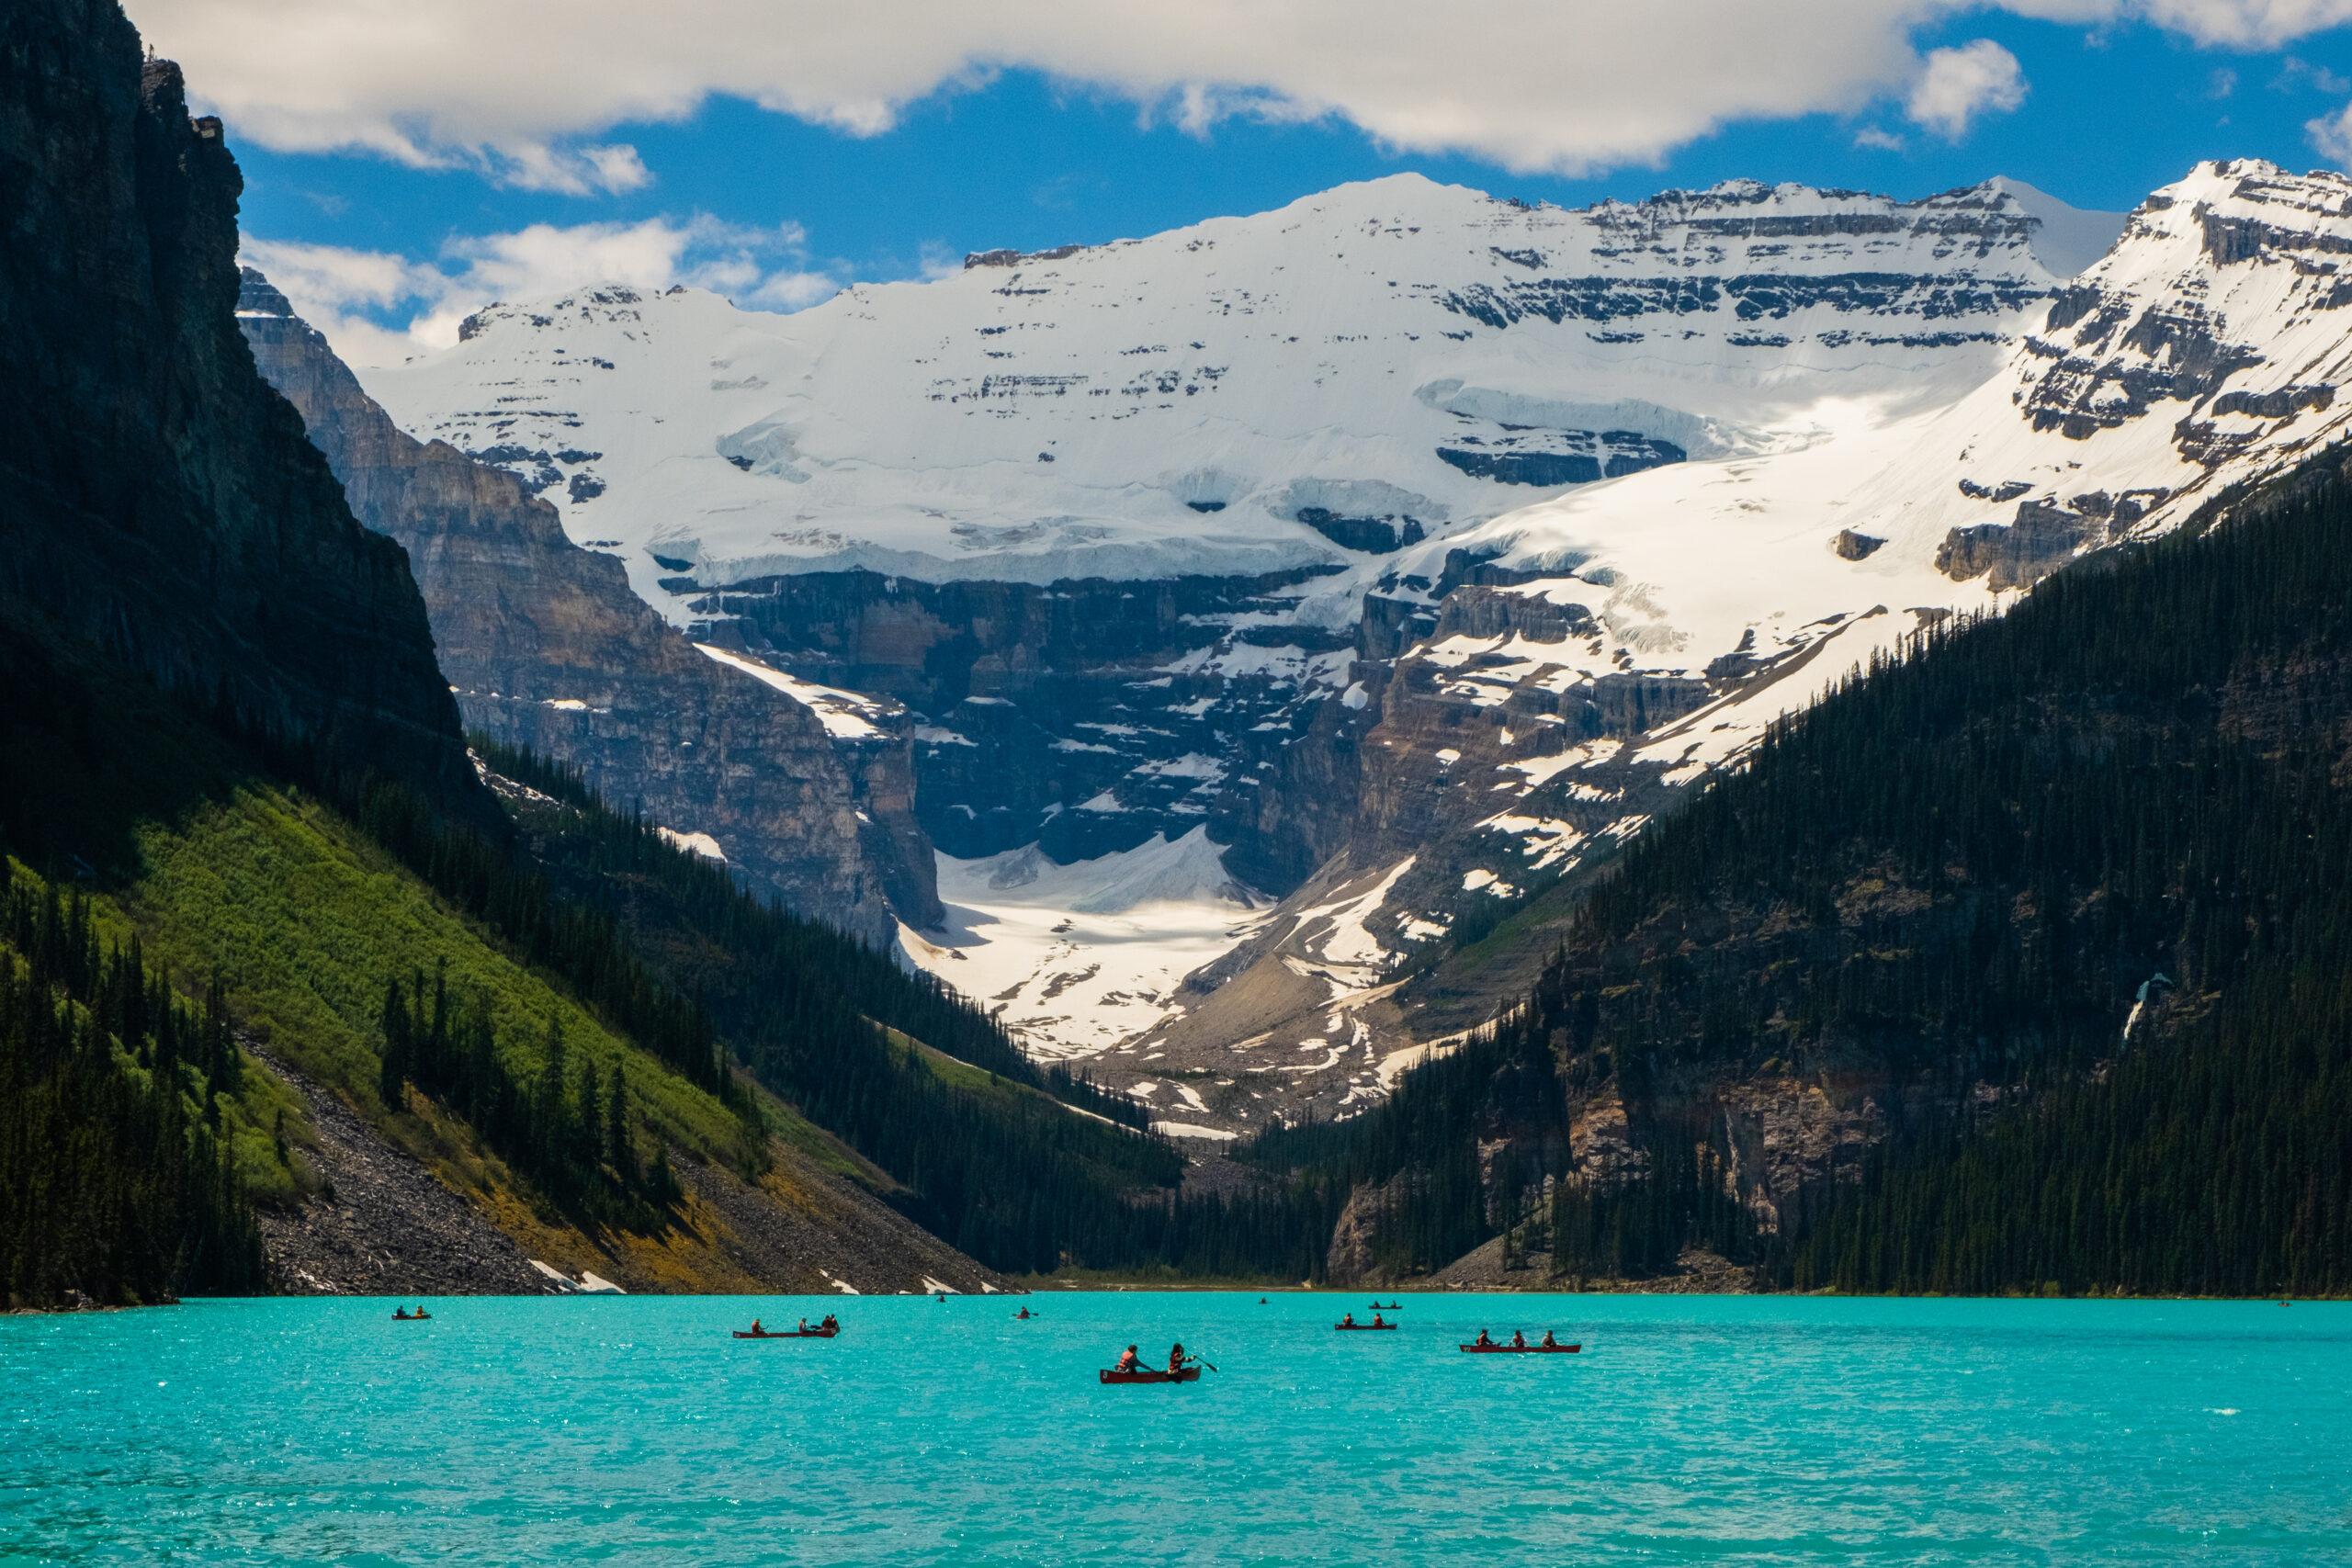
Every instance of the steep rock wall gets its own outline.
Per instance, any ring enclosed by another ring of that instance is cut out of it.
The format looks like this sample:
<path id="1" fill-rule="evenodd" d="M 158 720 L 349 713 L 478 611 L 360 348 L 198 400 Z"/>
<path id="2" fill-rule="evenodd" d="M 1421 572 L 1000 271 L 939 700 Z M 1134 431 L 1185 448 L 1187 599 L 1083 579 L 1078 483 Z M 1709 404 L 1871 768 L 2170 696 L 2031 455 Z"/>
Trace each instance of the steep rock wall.
<path id="1" fill-rule="evenodd" d="M 398 546 L 360 527 L 291 407 L 258 376 L 236 329 L 236 210 L 243 182 L 217 119 L 190 120 L 177 66 L 142 58 L 139 38 L 112 0 L 28 0 L 0 13 L 0 179 L 7 232 L 0 254 L 0 616 L 8 626 L 12 680 L 29 680 L 37 646 L 117 660 L 168 689 L 290 738 L 330 738 L 346 757 L 390 770 L 484 819 L 492 809 L 466 766 L 457 708 L 436 669 L 424 608 Z"/>
<path id="2" fill-rule="evenodd" d="M 1312 705 L 1303 692 L 1313 662 L 1346 664 L 1346 635 L 1278 624 L 1307 570 L 1261 576 L 936 584 L 861 571 L 753 579 L 696 602 L 696 611 L 797 677 L 892 697 L 917 711 L 916 800 L 921 825 L 949 855 L 970 858 L 1038 842 L 1062 863 L 1136 847 L 1159 831 L 1174 840 L 1211 818 L 1225 784 L 1254 764 L 1248 742 L 1299 721 Z M 1285 841 L 1286 825 L 1217 816 L 1217 836 L 1241 840 L 1243 862 L 1286 891 L 1320 856 Z"/>
<path id="3" fill-rule="evenodd" d="M 469 726 L 579 767 L 590 784 L 618 806 L 639 803 L 652 819 L 680 833 L 710 835 L 750 885 L 797 911 L 887 942 L 896 916 L 921 926 L 940 918 L 930 847 L 912 818 L 903 737 L 883 738 L 848 766 L 818 715 L 788 694 L 702 654 L 632 592 L 616 560 L 571 543 L 553 507 L 526 494 L 514 475 L 400 432 L 326 344 L 259 273 L 247 269 L 237 319 L 263 372 L 297 407 L 363 523 L 406 547 L 439 647 L 440 663 Z"/>

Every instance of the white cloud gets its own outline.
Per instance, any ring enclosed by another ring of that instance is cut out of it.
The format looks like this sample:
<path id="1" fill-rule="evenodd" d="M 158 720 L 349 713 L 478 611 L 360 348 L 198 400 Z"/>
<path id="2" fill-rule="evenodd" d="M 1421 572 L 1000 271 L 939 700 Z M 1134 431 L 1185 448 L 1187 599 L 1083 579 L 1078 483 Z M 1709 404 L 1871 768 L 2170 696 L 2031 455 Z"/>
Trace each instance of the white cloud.
<path id="1" fill-rule="evenodd" d="M 1854 145 L 1860 148 L 1896 152 L 1903 151 L 1905 144 L 1903 137 L 1874 126 L 1865 126 L 1857 131 L 1853 139 Z"/>
<path id="2" fill-rule="evenodd" d="M 594 145 L 565 149 L 526 141 L 510 152 L 503 149 L 485 150 L 479 161 L 485 175 L 495 182 L 516 188 L 584 196 L 601 191 L 618 195 L 650 184 L 651 177 L 634 147 L 625 144 Z"/>
<path id="3" fill-rule="evenodd" d="M 2292 92 L 2305 89 L 2337 96 L 2352 89 L 2352 83 L 2324 66 L 2318 66 L 2293 56 L 2285 59 L 2278 73 L 2269 85 L 2273 91 Z"/>
<path id="4" fill-rule="evenodd" d="M 1118 95 L 1196 134 L 1225 115 L 1340 116 L 1397 149 L 1464 152 L 1521 170 L 1569 172 L 1652 160 L 1727 121 L 1858 109 L 1918 79 L 1913 31 L 1970 7 L 1956 0 L 1462 0 L 1438 6 L 1422 0 L 1170 0 L 1150 5 L 1067 0 L 671 0 L 657 8 L 622 0 L 129 0 L 133 17 L 159 50 L 182 61 L 198 99 L 229 118 L 234 135 L 288 151 L 360 147 L 420 164 L 475 164 L 496 178 L 566 190 L 625 189 L 644 175 L 629 147 L 573 145 L 616 124 L 678 119 L 718 93 L 863 136 L 888 129 L 902 107 L 948 84 L 973 85 L 1005 68 L 1024 67 Z M 2204 46 L 2269 48 L 2352 17 L 2352 0 L 2001 0 L 2009 12 L 2094 26 L 2146 20 Z"/>
<path id="5" fill-rule="evenodd" d="M 2308 120 L 2304 128 L 2308 143 L 2334 166 L 2342 170 L 2352 171 L 2352 104 L 2335 113 Z"/>
<path id="6" fill-rule="evenodd" d="M 2270 50 L 2295 39 L 2352 21 L 2352 0 L 2143 0 L 2139 4 L 2121 8 L 2204 45 L 2249 50 Z"/>
<path id="7" fill-rule="evenodd" d="M 1972 119 L 1982 114 L 2012 110 L 2023 101 L 2027 87 L 2017 59 L 1994 40 L 1981 39 L 1961 47 L 1932 50 L 1905 102 L 1905 115 L 1917 124 L 1954 142 L 1964 137 Z"/>
<path id="8" fill-rule="evenodd" d="M 682 224 L 660 218 L 631 224 L 535 225 L 513 232 L 452 239 L 435 265 L 393 254 L 244 237 L 240 259 L 264 271 L 347 362 L 358 366 L 389 364 L 453 344 L 464 317 L 495 300 L 524 301 L 593 284 L 618 283 L 651 291 L 681 283 L 713 289 L 747 307 L 794 310 L 826 299 L 841 287 L 837 278 L 805 265 L 805 236 L 796 224 L 756 231 L 698 216 Z"/>

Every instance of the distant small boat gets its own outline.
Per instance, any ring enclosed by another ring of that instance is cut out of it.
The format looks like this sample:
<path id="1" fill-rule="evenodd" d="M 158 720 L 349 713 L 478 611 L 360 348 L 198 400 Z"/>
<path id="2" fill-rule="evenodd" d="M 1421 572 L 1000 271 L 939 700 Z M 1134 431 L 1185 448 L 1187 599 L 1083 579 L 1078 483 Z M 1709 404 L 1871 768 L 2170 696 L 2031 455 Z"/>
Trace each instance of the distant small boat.
<path id="1" fill-rule="evenodd" d="M 1370 1304 L 1369 1310 L 1381 1311 L 1388 1311 L 1400 1310 L 1400 1303 L 1393 1301 L 1385 1304 L 1375 1302 Z"/>
<path id="2" fill-rule="evenodd" d="M 1492 1344 L 1464 1344 L 1458 1346 L 1461 1352 L 1476 1354 L 1496 1353 L 1579 1353 L 1581 1348 L 1580 1343 L 1546 1345 L 1538 1344 L 1520 1345 L 1496 1343 Z"/>
<path id="3" fill-rule="evenodd" d="M 1335 1330 L 1347 1331 L 1393 1330 L 1398 1327 L 1397 1324 L 1384 1322 L 1363 1323 L 1341 1322 L 1334 1325 Z"/>
<path id="4" fill-rule="evenodd" d="M 421 1309 L 413 1314 L 403 1310 L 397 1311 L 391 1315 L 393 1320 L 404 1322 L 431 1321 L 432 1317 L 429 1313 Z"/>
<path id="5" fill-rule="evenodd" d="M 740 1339 L 772 1339 L 810 1337 L 828 1338 L 837 1337 L 840 1332 L 839 1325 L 828 1327 L 797 1328 L 790 1330 L 772 1330 L 759 1329 L 732 1331 L 733 1337 Z"/>
<path id="6" fill-rule="evenodd" d="M 1177 1373 L 1159 1370 L 1140 1370 L 1125 1373 L 1106 1369 L 1100 1371 L 1098 1380 L 1103 1384 L 1196 1382 L 1202 1374 L 1199 1367 L 1188 1366 Z"/>

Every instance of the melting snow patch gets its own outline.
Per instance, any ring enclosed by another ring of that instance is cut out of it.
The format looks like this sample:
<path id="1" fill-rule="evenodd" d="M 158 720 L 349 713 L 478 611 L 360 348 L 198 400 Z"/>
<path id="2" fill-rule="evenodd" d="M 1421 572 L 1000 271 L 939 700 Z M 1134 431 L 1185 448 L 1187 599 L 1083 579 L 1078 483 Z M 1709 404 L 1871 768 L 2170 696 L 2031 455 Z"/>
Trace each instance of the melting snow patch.
<path id="1" fill-rule="evenodd" d="M 1153 1131 L 1166 1136 L 1226 1141 L 1235 1140 L 1238 1135 L 1233 1132 L 1194 1124 L 1168 1121 L 1157 1121 L 1151 1123 Z"/>
<path id="2" fill-rule="evenodd" d="M 1060 1058 L 1093 1055 L 1145 1032 L 1177 1010 L 1170 999 L 1185 975 L 1222 955 L 1257 929 L 1250 914 L 1268 901 L 1230 876 L 1204 828 L 1171 842 L 1160 834 L 1128 851 L 1058 866 L 1035 845 L 971 861 L 938 856 L 939 892 L 949 911 L 946 931 L 901 933 L 900 949 L 913 964 L 950 980 L 966 994 L 994 999 L 999 1020 L 1035 1055 Z"/>
<path id="3" fill-rule="evenodd" d="M 663 840 L 673 847 L 725 864 L 728 858 L 713 835 L 703 832 L 682 833 L 664 827 L 657 827 L 656 831 Z"/>
<path id="4" fill-rule="evenodd" d="M 872 718 L 882 708 L 873 698 L 802 681 L 773 668 L 707 645 L 695 644 L 700 651 L 714 660 L 741 671 L 790 696 L 814 711 L 831 737 L 846 739 L 879 739 L 887 733 Z"/>

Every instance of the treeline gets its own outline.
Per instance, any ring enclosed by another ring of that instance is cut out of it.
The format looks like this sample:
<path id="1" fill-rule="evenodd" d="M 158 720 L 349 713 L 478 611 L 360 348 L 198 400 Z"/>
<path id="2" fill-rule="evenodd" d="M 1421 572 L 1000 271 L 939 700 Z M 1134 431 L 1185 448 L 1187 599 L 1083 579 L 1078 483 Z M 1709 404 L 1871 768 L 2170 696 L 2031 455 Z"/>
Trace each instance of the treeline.
<path id="1" fill-rule="evenodd" d="M 2049 580 L 2006 617 L 1944 624 L 1773 731 L 1747 766 L 1641 837 L 1589 899 L 1525 1007 L 1449 1060 L 1408 1075 L 1393 1103 L 1341 1129 L 1263 1138 L 1256 1155 L 1378 1185 L 1378 1249 L 1386 1267 L 1428 1268 L 1511 1223 L 1542 1238 L 1566 1274 L 1654 1274 L 1693 1245 L 1724 1254 L 1785 1285 L 1859 1291 L 2312 1292 L 2352 1292 L 2352 492 L 2325 467 L 2160 541 L 2090 560 Z M 1713 1089 L 1755 1076 L 1877 1084 L 1891 1134 L 1857 1165 L 1780 1195 L 1777 1229 L 1755 1224 Z M 1623 1105 L 1623 1145 L 1578 1169 L 1566 1145 L 1570 1116 L 1608 1098 Z M 1525 1196 L 1550 1177 L 1551 1204 Z"/>
<path id="2" fill-rule="evenodd" d="M 382 1048 L 379 1088 L 388 1108 L 403 1111 L 412 1083 L 461 1115 L 491 1148 L 558 1205 L 611 1226 L 646 1232 L 662 1229 L 684 1193 L 659 1136 L 650 1159 L 642 1155 L 624 1066 L 616 1060 L 606 1076 L 583 1057 L 575 1077 L 569 1066 L 560 1020 L 549 1018 L 536 1078 L 520 1080 L 501 1061 L 487 998 L 453 998 L 445 974 L 435 974 L 429 998 L 421 971 L 407 983 L 390 983 L 380 1016 Z"/>
<path id="3" fill-rule="evenodd" d="M 222 1101 L 238 1088 L 242 1066 L 217 984 L 199 1010 L 185 1003 L 161 969 L 146 966 L 137 945 L 101 947 L 86 899 L 29 884 L 0 855 L 0 1280 L 10 1305 L 55 1306 L 78 1296 L 105 1305 L 154 1303 L 187 1293 L 252 1294 L 268 1288 L 261 1244 L 224 1136 Z"/>
<path id="4" fill-rule="evenodd" d="M 604 800 L 571 766 L 477 732 L 469 741 L 491 772 L 577 809 L 543 848 L 582 891 L 605 876 L 658 882 L 675 919 L 702 939 L 737 958 L 750 958 L 777 985 L 842 997 L 854 1010 L 957 1058 L 1141 1130 L 1148 1114 L 1127 1097 L 1105 1093 L 1087 1077 L 1057 1064 L 1040 1070 L 997 1021 L 934 975 L 909 972 L 885 952 L 747 895 L 722 866 L 676 849 L 638 811 L 621 812 Z"/>
<path id="5" fill-rule="evenodd" d="M 275 773 L 310 787 L 357 829 L 460 909 L 498 931 L 523 962 L 555 975 L 605 1022 L 730 1106 L 748 1115 L 750 1103 L 729 1072 L 711 1022 L 697 997 L 664 983 L 634 951 L 616 915 L 593 903 L 559 897 L 540 870 L 510 840 L 458 818 L 413 786 L 364 767 L 345 767 L 331 748 L 264 735 L 255 737 Z"/>
<path id="6" fill-rule="evenodd" d="M 639 817 L 613 813 L 567 768 L 479 736 L 474 745 L 492 772 L 530 788 L 555 804 L 515 807 L 537 858 L 563 896 L 595 904 L 626 919 L 638 950 L 677 987 L 700 996 L 719 1035 L 754 1077 L 910 1189 L 901 1208 L 944 1239 L 992 1267 L 1020 1273 L 1078 1267 L 1298 1279 L 1319 1268 L 1334 1209 L 1273 1187 L 1246 1197 L 1181 1196 L 1183 1158 L 1163 1140 L 1137 1134 L 1148 1112 L 1057 1066 L 1040 1070 L 992 1020 L 933 977 L 907 974 L 889 955 L 747 896 L 720 867 L 674 849 Z M 929 1064 L 908 1040 L 920 1041 L 978 1072 Z M 1056 1099 L 1093 1111 L 1119 1127 L 1070 1113 Z"/>

